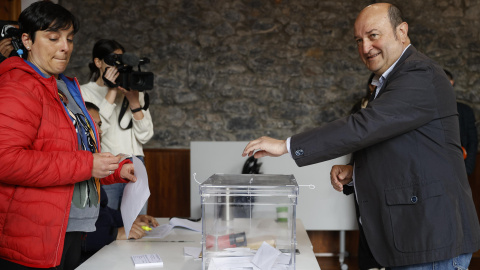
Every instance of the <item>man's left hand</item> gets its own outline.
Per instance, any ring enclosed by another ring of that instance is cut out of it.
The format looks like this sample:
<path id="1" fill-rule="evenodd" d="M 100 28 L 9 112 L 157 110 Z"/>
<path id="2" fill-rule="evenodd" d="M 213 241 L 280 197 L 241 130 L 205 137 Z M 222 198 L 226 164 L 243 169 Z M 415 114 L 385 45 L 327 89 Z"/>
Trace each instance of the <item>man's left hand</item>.
<path id="1" fill-rule="evenodd" d="M 334 165 L 331 170 L 330 175 L 331 183 L 333 188 L 338 191 L 341 192 L 343 189 L 343 185 L 350 183 L 353 179 L 352 180 L 353 174 L 353 166 L 349 165 Z"/>

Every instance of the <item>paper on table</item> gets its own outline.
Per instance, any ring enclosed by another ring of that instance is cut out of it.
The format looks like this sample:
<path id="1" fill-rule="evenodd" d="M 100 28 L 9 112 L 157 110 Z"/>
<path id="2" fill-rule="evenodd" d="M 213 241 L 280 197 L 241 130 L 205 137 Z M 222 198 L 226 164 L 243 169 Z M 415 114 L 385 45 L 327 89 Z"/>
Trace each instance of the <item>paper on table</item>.
<path id="1" fill-rule="evenodd" d="M 225 256 L 227 254 L 222 254 L 223 256 L 211 258 L 208 270 L 231 269 L 243 269 L 266 270 L 280 270 L 289 269 L 288 265 L 290 262 L 290 258 L 287 254 L 283 254 L 278 250 L 274 248 L 264 241 L 263 243 L 254 256 L 249 256 L 244 252 L 241 254 L 235 254 L 236 252 L 230 256 Z M 238 251 L 235 249 L 229 249 L 229 251 Z M 246 248 L 240 248 L 244 250 Z"/>
<path id="2" fill-rule="evenodd" d="M 121 213 L 126 235 L 128 236 L 133 223 L 137 217 L 141 210 L 143 206 L 146 202 L 150 194 L 148 183 L 148 177 L 145 166 L 142 161 L 133 155 L 132 159 L 134 166 L 134 173 L 137 179 L 136 183 L 129 182 L 125 187 L 121 204 Z"/>
<path id="3" fill-rule="evenodd" d="M 171 218 L 168 224 L 164 224 L 160 226 L 154 228 L 153 227 L 151 231 L 147 232 L 146 236 L 143 237 L 146 238 L 157 238 L 161 239 L 168 235 L 174 227 L 181 227 L 189 229 L 198 232 L 202 232 L 202 224 L 201 222 L 197 222 L 191 221 L 187 219 L 175 218 Z"/>
<path id="4" fill-rule="evenodd" d="M 195 258 L 197 258 L 199 257 L 202 250 L 201 248 L 197 247 L 184 247 L 184 256 L 191 256 Z"/>
<path id="5" fill-rule="evenodd" d="M 169 224 L 163 224 L 163 225 L 152 228 L 152 230 L 147 232 L 144 238 L 156 238 L 161 239 L 168 235 L 173 228 L 175 226 L 173 226 Z"/>
<path id="6" fill-rule="evenodd" d="M 175 217 L 170 219 L 169 224 L 174 226 L 175 227 L 182 227 L 193 230 L 198 232 L 202 232 L 202 222 L 197 222 L 191 221 L 187 219 L 177 218 L 176 219 Z"/>
<path id="7" fill-rule="evenodd" d="M 275 262 L 275 264 L 287 265 L 290 264 L 291 258 L 291 254 L 289 253 L 283 253 L 279 255 Z"/>

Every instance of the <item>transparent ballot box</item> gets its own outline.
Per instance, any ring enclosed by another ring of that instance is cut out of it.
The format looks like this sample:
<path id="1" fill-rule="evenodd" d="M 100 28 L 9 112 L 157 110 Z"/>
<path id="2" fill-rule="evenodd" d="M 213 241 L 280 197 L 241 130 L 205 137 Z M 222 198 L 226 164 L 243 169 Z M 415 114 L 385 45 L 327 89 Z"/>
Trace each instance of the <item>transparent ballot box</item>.
<path id="1" fill-rule="evenodd" d="M 243 267 L 248 270 L 248 264 L 253 263 L 257 268 L 259 263 L 272 264 L 272 269 L 295 269 L 296 229 L 296 210 L 298 191 L 298 185 L 293 175 L 243 174 L 214 174 L 201 184 L 200 189 L 202 212 L 202 247 L 203 269 L 227 269 Z"/>

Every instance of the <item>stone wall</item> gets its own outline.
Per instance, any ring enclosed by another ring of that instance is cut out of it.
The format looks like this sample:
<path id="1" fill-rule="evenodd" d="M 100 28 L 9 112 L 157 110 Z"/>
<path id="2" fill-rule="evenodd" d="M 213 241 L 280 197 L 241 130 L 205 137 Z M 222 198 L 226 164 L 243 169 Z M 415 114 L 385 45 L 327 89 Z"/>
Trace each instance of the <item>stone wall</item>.
<path id="1" fill-rule="evenodd" d="M 369 73 L 359 59 L 353 37 L 353 24 L 358 13 L 363 7 L 377 1 L 355 0 L 158 0 L 127 0 L 123 1 L 105 0 L 59 0 L 80 19 L 81 29 L 75 37 L 75 49 L 66 75 L 77 77 L 81 83 L 87 83 L 93 43 L 102 37 L 116 39 L 130 52 L 152 61 L 141 70 L 155 73 L 155 88 L 149 92 L 151 102 L 150 109 L 154 119 L 155 135 L 146 148 L 188 148 L 191 140 L 220 141 L 250 140 L 262 135 L 284 138 L 346 115 L 352 106 L 365 92 L 365 86 Z M 479 40 L 480 6 L 477 0 L 405 0 L 394 2 L 404 11 L 413 45 L 454 73 L 457 81 L 455 88 L 458 99 L 467 101 L 475 110 L 476 118 L 480 120 L 480 44 Z"/>

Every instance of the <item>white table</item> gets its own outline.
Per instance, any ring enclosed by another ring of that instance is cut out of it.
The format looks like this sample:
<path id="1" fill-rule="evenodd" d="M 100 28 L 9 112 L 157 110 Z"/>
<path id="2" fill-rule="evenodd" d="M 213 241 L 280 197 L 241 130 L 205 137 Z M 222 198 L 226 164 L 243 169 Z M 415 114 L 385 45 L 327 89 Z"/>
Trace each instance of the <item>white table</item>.
<path id="1" fill-rule="evenodd" d="M 200 258 L 195 260 L 191 257 L 184 257 L 183 247 L 201 247 L 201 233 L 196 232 L 180 228 L 175 228 L 168 236 L 162 239 L 153 239 L 127 240 L 117 240 L 104 247 L 81 265 L 76 270 L 116 269 L 114 270 L 135 269 L 130 255 L 139 255 L 156 253 L 161 257 L 164 263 L 163 268 L 147 268 L 150 269 L 175 270 L 198 270 L 202 269 L 202 262 Z M 313 252 L 313 247 L 311 243 L 301 220 L 297 219 L 296 225 L 297 248 L 301 253 L 296 255 L 296 269 L 307 270 L 321 270 Z M 157 218 L 160 224 L 168 223 L 168 218 Z"/>

